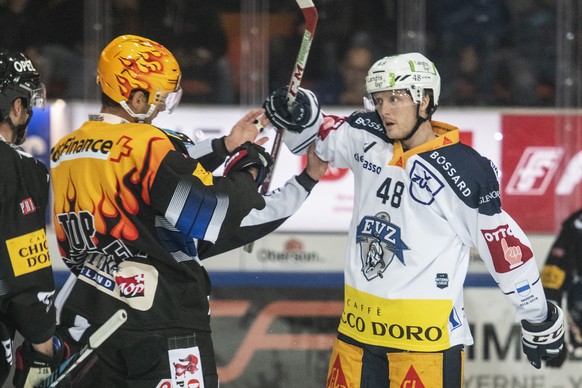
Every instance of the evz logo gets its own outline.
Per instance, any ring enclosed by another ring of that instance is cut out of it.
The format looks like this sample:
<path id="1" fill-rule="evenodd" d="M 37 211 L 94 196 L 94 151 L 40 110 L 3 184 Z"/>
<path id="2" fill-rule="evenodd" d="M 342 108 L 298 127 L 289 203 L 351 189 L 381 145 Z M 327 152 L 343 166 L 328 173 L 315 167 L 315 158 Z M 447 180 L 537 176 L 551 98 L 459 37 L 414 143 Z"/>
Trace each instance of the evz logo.
<path id="1" fill-rule="evenodd" d="M 399 227 L 390 222 L 390 217 L 386 212 L 381 212 L 372 217 L 368 215 L 362 219 L 357 227 L 357 243 L 360 247 L 360 251 L 362 266 L 362 272 L 368 281 L 378 277 L 383 278 L 383 273 L 387 268 L 395 257 L 404 265 L 403 251 L 410 249 L 401 239 L 401 232 Z"/>
<path id="2" fill-rule="evenodd" d="M 410 175 L 412 184 L 410 186 L 410 193 L 413 199 L 421 204 L 430 205 L 434 200 L 434 198 L 445 185 L 427 168 L 422 163 L 415 161 L 411 170 Z"/>

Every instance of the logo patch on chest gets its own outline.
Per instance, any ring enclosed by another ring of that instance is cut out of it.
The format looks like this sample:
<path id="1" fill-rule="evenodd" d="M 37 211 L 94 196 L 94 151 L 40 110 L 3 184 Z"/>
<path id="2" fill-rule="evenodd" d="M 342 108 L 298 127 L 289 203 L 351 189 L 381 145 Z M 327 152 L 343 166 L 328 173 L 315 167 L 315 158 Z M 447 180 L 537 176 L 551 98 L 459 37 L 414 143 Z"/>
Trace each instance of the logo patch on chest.
<path id="1" fill-rule="evenodd" d="M 367 216 L 362 219 L 357 227 L 357 242 L 360 248 L 360 254 L 362 266 L 362 272 L 368 281 L 378 277 L 383 278 L 383 273 L 387 268 L 395 257 L 404 265 L 404 260 L 403 251 L 410 249 L 401 239 L 401 231 L 398 226 L 390 222 L 390 217 L 386 212 L 381 212 L 374 216 Z"/>
<path id="2" fill-rule="evenodd" d="M 433 203 L 435 197 L 445 185 L 438 177 L 419 161 L 414 161 L 410 174 L 411 181 L 410 190 L 411 197 L 416 201 L 422 204 L 429 205 Z"/>

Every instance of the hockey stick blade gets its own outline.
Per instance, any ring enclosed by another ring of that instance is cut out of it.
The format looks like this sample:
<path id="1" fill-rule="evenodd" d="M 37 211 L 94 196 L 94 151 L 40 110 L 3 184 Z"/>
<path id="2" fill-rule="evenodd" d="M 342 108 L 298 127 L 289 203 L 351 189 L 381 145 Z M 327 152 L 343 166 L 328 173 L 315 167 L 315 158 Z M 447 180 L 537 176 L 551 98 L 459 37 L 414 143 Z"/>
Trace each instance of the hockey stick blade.
<path id="1" fill-rule="evenodd" d="M 37 387 L 45 388 L 48 387 L 55 387 L 86 359 L 91 355 L 93 351 L 97 348 L 115 332 L 120 327 L 127 321 L 127 313 L 124 309 L 120 309 L 107 320 L 104 324 L 100 326 L 98 330 L 89 337 L 88 344 L 83 347 L 80 351 L 63 362 L 58 369 L 53 372 L 49 378 Z"/>
<path id="2" fill-rule="evenodd" d="M 304 17 L 305 27 L 304 33 L 299 51 L 293 69 L 287 95 L 287 105 L 290 110 L 293 103 L 296 99 L 300 84 L 302 80 L 306 65 L 308 56 L 316 29 L 318 18 L 318 12 L 312 0 L 295 0 L 300 8 Z M 273 160 L 273 165 L 269 173 L 263 183 L 260 190 L 261 194 L 266 194 L 269 190 L 271 179 L 276 166 L 276 163 L 282 138 L 282 131 L 277 129 L 271 151 L 271 156 Z M 252 254 L 254 244 L 252 242 L 243 246 L 243 250 Z"/>

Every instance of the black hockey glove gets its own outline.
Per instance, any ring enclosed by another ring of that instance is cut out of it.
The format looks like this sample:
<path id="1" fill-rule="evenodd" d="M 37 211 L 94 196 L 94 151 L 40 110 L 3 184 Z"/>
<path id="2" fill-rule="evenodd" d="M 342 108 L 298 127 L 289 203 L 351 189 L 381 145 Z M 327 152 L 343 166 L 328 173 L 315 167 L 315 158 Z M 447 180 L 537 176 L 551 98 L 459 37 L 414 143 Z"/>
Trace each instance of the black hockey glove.
<path id="1" fill-rule="evenodd" d="M 541 369 L 541 360 L 546 361 L 560 356 L 560 353 L 565 351 L 564 346 L 564 316 L 562 310 L 554 303 L 548 301 L 548 315 L 545 321 L 537 324 L 531 323 L 525 320 L 521 320 L 522 330 L 522 344 L 523 350 L 531 364 L 537 369 Z"/>
<path id="2" fill-rule="evenodd" d="M 546 361 L 546 366 L 552 368 L 560 368 L 564 363 L 567 358 L 568 355 L 568 351 L 566 343 L 564 343 L 564 347 L 560 352 L 558 356 L 554 358 L 552 358 Z"/>
<path id="3" fill-rule="evenodd" d="M 5 325 L 0 321 L 0 342 L 2 345 L 2 349 L 4 354 L 0 354 L 0 386 L 3 387 L 4 383 L 7 379 L 10 373 L 11 368 L 13 363 L 13 352 L 12 348 L 13 342 L 9 332 Z"/>
<path id="4" fill-rule="evenodd" d="M 267 98 L 263 104 L 266 116 L 275 127 L 279 129 L 286 129 L 291 132 L 300 133 L 307 127 L 312 126 L 316 121 L 319 116 L 320 108 L 319 103 L 315 95 L 307 89 L 299 88 L 296 99 L 293 103 L 290 109 L 287 105 L 287 95 L 288 87 L 284 86 L 277 89 Z"/>
<path id="5" fill-rule="evenodd" d="M 64 344 L 56 334 L 53 338 L 53 345 L 54 353 L 52 357 L 47 356 L 34 350 L 29 342 L 25 340 L 22 345 L 17 348 L 16 353 L 16 367 L 13 379 L 14 386 L 18 388 L 25 387 L 35 387 L 50 377 L 51 373 L 58 368 L 63 361 L 70 356 L 70 352 L 66 344 Z"/>
<path id="6" fill-rule="evenodd" d="M 261 186 L 265 179 L 269 173 L 273 163 L 272 157 L 265 150 L 262 146 L 247 141 L 237 148 L 230 154 L 225 163 L 224 176 L 228 176 L 231 172 L 246 171 L 250 168 L 257 168 L 257 175 L 255 181 L 257 183 L 257 187 Z"/>

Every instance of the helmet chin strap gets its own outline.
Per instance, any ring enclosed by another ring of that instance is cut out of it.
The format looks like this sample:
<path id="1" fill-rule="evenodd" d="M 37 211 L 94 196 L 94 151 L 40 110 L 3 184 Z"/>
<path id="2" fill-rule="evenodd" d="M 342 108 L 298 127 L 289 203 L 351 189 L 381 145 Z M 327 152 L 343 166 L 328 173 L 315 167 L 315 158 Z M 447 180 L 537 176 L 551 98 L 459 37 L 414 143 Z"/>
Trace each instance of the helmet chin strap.
<path id="1" fill-rule="evenodd" d="M 19 125 L 15 125 L 9 115 L 4 118 L 4 122 L 8 124 L 11 129 L 13 133 L 13 138 L 12 142 L 16 145 L 21 145 L 24 141 L 28 125 L 32 117 L 32 112 L 29 112 L 28 118 L 24 123 Z"/>
<path id="2" fill-rule="evenodd" d="M 132 117 L 137 119 L 139 123 L 142 123 L 148 118 L 152 115 L 155 110 L 156 106 L 155 104 L 150 104 L 150 106 L 147 112 L 145 113 L 134 113 L 128 105 L 126 101 L 121 101 L 120 104 L 128 114 Z"/>
<path id="3" fill-rule="evenodd" d="M 421 117 L 419 113 L 420 107 L 420 103 L 416 105 L 416 113 L 417 119 L 416 123 L 409 133 L 408 135 L 401 139 L 398 140 L 403 141 L 405 141 L 411 138 L 416 133 L 419 128 L 421 124 L 428 120 L 430 118 L 430 114 L 425 118 Z"/>

